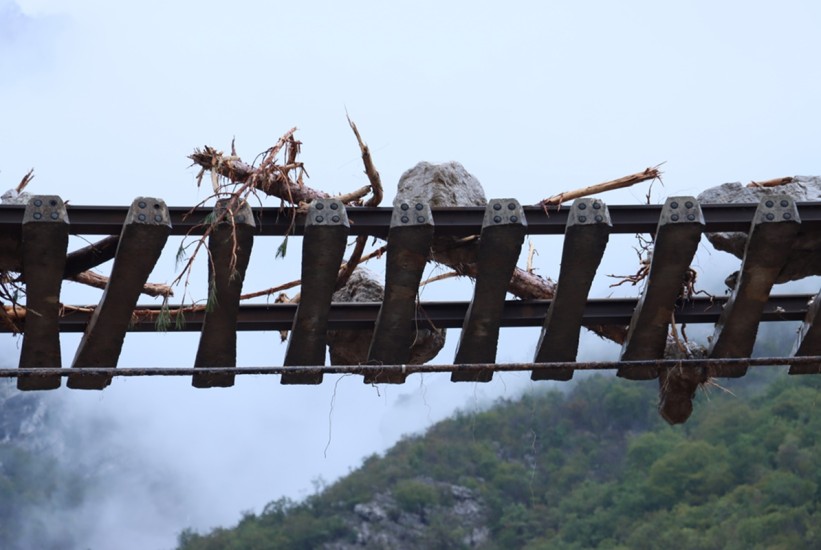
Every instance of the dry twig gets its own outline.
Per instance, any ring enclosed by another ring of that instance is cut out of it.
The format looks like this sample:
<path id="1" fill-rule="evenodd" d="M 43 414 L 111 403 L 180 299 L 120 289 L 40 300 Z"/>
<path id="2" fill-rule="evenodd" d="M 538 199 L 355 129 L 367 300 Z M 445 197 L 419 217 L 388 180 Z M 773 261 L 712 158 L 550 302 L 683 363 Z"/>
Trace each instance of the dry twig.
<path id="1" fill-rule="evenodd" d="M 557 194 L 539 202 L 538 205 L 546 209 L 548 206 L 557 206 L 568 201 L 612 190 L 629 187 L 644 181 L 651 180 L 661 179 L 661 171 L 658 169 L 661 164 L 648 168 L 643 171 L 602 183 Z"/>
<path id="2" fill-rule="evenodd" d="M 84 271 L 66 279 L 100 289 L 105 289 L 109 281 L 109 277 L 97 273 L 92 271 Z M 154 297 L 168 297 L 173 296 L 173 290 L 169 285 L 147 282 L 142 288 L 141 293 Z"/>
<path id="3" fill-rule="evenodd" d="M 782 177 L 756 182 L 758 181 L 752 181 L 746 186 L 749 188 L 757 188 L 774 187 L 783 185 L 791 183 L 794 181 L 794 177 Z"/>
<path id="4" fill-rule="evenodd" d="M 356 125 L 348 116 L 347 118 L 350 126 L 357 140 L 362 156 L 362 160 L 365 168 L 365 172 L 369 180 L 372 192 L 372 195 L 365 204 L 365 206 L 374 207 L 379 205 L 383 197 L 383 190 L 379 173 L 374 166 L 369 147 L 363 141 Z M 364 250 L 368 237 L 367 235 L 362 235 L 357 237 L 354 248 L 348 260 L 340 270 L 337 278 L 336 289 L 340 288 L 345 285 L 361 260 L 361 256 Z"/>

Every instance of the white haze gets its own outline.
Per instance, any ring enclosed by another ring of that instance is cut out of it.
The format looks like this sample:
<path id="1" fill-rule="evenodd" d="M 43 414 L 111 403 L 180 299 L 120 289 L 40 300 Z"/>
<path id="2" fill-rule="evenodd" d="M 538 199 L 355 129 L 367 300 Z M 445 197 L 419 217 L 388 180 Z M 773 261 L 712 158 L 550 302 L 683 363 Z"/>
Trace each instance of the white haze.
<path id="1" fill-rule="evenodd" d="M 481 180 L 489 197 L 513 196 L 528 204 L 563 190 L 615 178 L 664 161 L 664 186 L 654 185 L 654 201 L 675 194 L 694 194 L 714 184 L 819 172 L 816 134 L 819 126 L 817 59 L 821 6 L 812 2 L 600 2 L 567 4 L 522 2 L 231 2 L 111 2 L 84 0 L 0 1 L 0 191 L 14 186 L 30 167 L 37 169 L 31 192 L 58 194 L 76 204 L 129 204 L 136 195 L 161 196 L 171 205 L 193 204 L 208 194 L 197 189 L 185 155 L 204 143 L 227 149 L 235 135 L 239 154 L 250 160 L 292 126 L 298 126 L 311 185 L 337 193 L 365 184 L 358 149 L 344 118 L 347 109 L 371 147 L 390 202 L 398 176 L 418 161 L 458 160 Z M 83 461 L 115 456 L 124 473 L 105 476 L 91 503 L 71 517 L 89 548 L 171 548 L 179 531 L 188 526 L 201 530 L 237 522 L 243 509 L 259 512 L 264 504 L 283 495 L 300 499 L 313 491 L 312 480 L 334 481 L 372 454 L 452 413 L 458 407 L 471 409 L 534 386 L 526 375 L 506 374 L 485 385 L 450 383 L 447 375 L 412 376 L 404 386 L 372 388 L 355 377 L 329 377 L 318 387 L 282 387 L 276 377 L 240 378 L 232 389 L 194 390 L 188 380 L 120 379 L 102 393 L 61 390 L 46 395 L 58 402 Z M 196 334 L 127 335 L 120 366 L 190 366 L 197 346 Z M 279 239 L 257 239 L 246 288 L 254 291 L 298 277 L 299 240 L 294 238 L 286 261 L 273 259 Z M 613 236 L 592 295 L 635 295 L 637 288 L 610 289 L 605 273 L 633 273 L 637 267 L 631 236 Z M 278 365 L 284 352 L 277 333 L 240 334 L 239 365 Z M 703 287 L 717 294 L 738 261 L 703 244 L 697 256 Z M 536 329 L 505 329 L 500 342 L 499 361 L 531 361 L 538 333 Z M 557 277 L 561 238 L 535 237 L 537 273 Z M 471 285 L 462 281 L 448 281 L 425 289 L 423 299 L 470 299 Z M 581 358 L 617 357 L 617 347 L 586 334 L 581 346 Z M 61 299 L 69 303 L 96 303 L 100 292 L 67 283 Z M 170 281 L 174 275 L 174 239 L 150 280 Z M 609 204 L 643 202 L 647 186 L 607 194 Z M 5 335 L 0 342 L 7 364 L 17 363 L 19 341 Z M 62 335 L 64 364 L 70 362 L 80 336 Z M 459 334 L 454 329 L 436 362 L 451 361 Z M 202 265 L 191 288 L 195 299 L 204 297 Z"/>

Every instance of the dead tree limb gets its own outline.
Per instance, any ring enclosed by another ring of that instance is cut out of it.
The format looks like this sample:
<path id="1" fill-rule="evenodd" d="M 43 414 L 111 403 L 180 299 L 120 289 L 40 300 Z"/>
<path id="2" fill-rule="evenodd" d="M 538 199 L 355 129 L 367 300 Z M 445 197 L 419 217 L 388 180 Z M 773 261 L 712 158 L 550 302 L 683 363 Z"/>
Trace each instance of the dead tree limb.
<path id="1" fill-rule="evenodd" d="M 644 171 L 632 174 L 613 180 L 594 185 L 565 192 L 546 198 L 537 204 L 545 209 L 550 206 L 556 206 L 574 199 L 588 196 L 612 190 L 629 187 L 644 181 L 661 179 L 661 171 L 657 168 L 661 165 L 645 169 Z"/>
<path id="2" fill-rule="evenodd" d="M 66 279 L 90 286 L 104 290 L 110 278 L 103 275 L 90 271 L 84 271 Z M 141 293 L 154 297 L 168 297 L 173 296 L 173 292 L 170 286 L 164 284 L 147 282 L 143 287 Z"/>
<path id="3" fill-rule="evenodd" d="M 63 278 L 67 279 L 94 268 L 114 258 L 119 242 L 119 235 L 111 235 L 97 242 L 76 250 L 67 255 L 65 268 Z"/>
<path id="4" fill-rule="evenodd" d="M 782 177 L 768 180 L 760 181 L 752 181 L 746 186 L 750 188 L 755 188 L 774 187 L 783 185 L 791 183 L 794 181 L 794 177 Z"/>
<path id="5" fill-rule="evenodd" d="M 365 206 L 374 207 L 379 205 L 383 197 L 383 189 L 380 175 L 374 166 L 369 147 L 363 141 L 356 125 L 348 116 L 347 118 L 350 126 L 356 138 L 359 145 L 366 174 L 370 183 L 372 195 L 365 204 Z M 361 256 L 364 250 L 368 238 L 367 234 L 357 237 L 355 245 L 350 257 L 340 270 L 337 280 L 336 287 L 338 289 L 345 285 L 361 260 Z"/>

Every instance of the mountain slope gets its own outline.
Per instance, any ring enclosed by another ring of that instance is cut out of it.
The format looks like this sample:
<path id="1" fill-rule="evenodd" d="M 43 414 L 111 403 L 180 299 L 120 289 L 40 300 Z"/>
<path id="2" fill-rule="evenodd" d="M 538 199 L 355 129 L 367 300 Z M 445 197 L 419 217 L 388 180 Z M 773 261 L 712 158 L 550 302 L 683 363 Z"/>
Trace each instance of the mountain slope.
<path id="1" fill-rule="evenodd" d="M 372 456 L 356 471 L 299 504 L 284 499 L 270 503 L 259 515 L 247 514 L 233 529 L 217 529 L 203 536 L 186 530 L 179 537 L 179 550 L 298 548 L 356 549 L 369 548 L 526 548 L 530 549 L 607 547 L 642 548 L 680 548 L 821 547 L 821 471 L 818 458 L 821 454 L 821 377 L 792 377 L 759 370 L 734 383 L 732 393 L 713 387 L 699 396 L 694 415 L 684 426 L 668 427 L 655 412 L 656 385 L 598 376 L 581 381 L 567 394 L 554 391 L 499 403 L 485 412 L 459 415 L 434 426 L 423 436 L 406 438 L 381 457 Z M 776 379 L 764 386 L 764 377 Z"/>

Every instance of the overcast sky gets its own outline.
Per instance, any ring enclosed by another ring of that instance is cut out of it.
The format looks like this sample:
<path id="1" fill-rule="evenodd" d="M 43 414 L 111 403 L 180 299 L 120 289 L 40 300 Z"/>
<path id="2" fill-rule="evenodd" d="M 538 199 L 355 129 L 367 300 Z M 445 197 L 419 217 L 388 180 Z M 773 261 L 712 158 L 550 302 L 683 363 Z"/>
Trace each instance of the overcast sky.
<path id="1" fill-rule="evenodd" d="M 13 187 L 31 166 L 36 170 L 30 192 L 59 195 L 73 203 L 127 205 L 138 195 L 163 197 L 169 205 L 191 205 L 205 197 L 208 189 L 198 190 L 186 155 L 204 143 L 227 150 L 236 135 L 238 153 L 249 161 L 295 125 L 312 186 L 331 192 L 346 192 L 365 184 L 357 145 L 345 120 L 346 108 L 370 145 L 390 203 L 400 174 L 420 161 L 459 161 L 483 183 L 488 198 L 513 196 L 526 205 L 565 190 L 622 176 L 664 162 L 664 187 L 654 187 L 654 202 L 726 182 L 818 174 L 820 4 L 815 2 L 564 2 L 269 2 L 33 0 L 0 0 L 0 191 Z M 180 500 L 173 507 L 143 494 L 144 520 L 123 524 L 115 515 L 89 535 L 89 543 L 104 547 L 128 533 L 137 548 L 170 547 L 182 527 L 204 528 L 236 522 L 241 510 L 257 510 L 280 495 L 305 496 L 318 476 L 330 481 L 358 465 L 364 455 L 385 449 L 404 433 L 419 430 L 460 407 L 471 408 L 503 394 L 510 397 L 531 386 L 527 375 L 497 375 L 491 385 L 451 384 L 446 376 L 413 376 L 404 386 L 372 388 L 353 378 L 327 377 L 320 387 L 281 387 L 277 378 L 241 378 L 231 390 L 194 390 L 188 380 L 117 380 L 102 393 L 58 390 L 78 422 L 105 417 L 117 423 L 120 447 L 166 475 Z M 120 366 L 191 366 L 196 349 L 197 335 L 131 335 L 126 340 Z M 285 261 L 273 259 L 278 239 L 257 239 L 245 289 L 257 290 L 298 277 L 298 245 Z M 239 365 L 279 365 L 285 350 L 276 333 L 240 334 Z M 631 237 L 613 238 L 593 293 L 605 297 L 610 291 L 604 273 L 636 270 Z M 538 330 L 503 330 L 500 361 L 531 361 Z M 737 262 L 703 244 L 695 261 L 713 292 Z M 560 238 L 538 240 L 536 267 L 543 276 L 558 276 Z M 426 289 L 424 299 L 470 298 L 471 285 L 454 281 Z M 172 243 L 150 279 L 166 283 L 175 277 Z M 648 188 L 644 186 L 603 196 L 609 204 L 642 202 Z M 66 284 L 64 302 L 96 303 L 101 293 Z M 618 349 L 587 336 L 583 353 L 616 358 Z M 0 339 L 7 365 L 16 366 L 20 339 Z M 451 362 L 459 332 L 453 330 L 436 362 Z M 70 363 L 80 336 L 63 334 L 64 366 Z M 127 501 L 112 493 L 109 510 L 127 509 Z"/>

